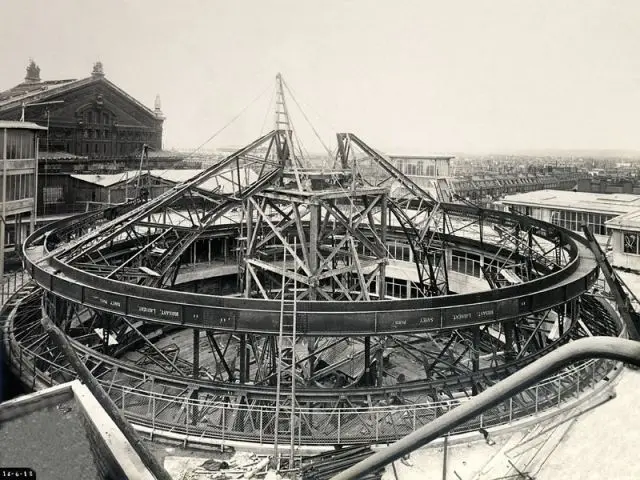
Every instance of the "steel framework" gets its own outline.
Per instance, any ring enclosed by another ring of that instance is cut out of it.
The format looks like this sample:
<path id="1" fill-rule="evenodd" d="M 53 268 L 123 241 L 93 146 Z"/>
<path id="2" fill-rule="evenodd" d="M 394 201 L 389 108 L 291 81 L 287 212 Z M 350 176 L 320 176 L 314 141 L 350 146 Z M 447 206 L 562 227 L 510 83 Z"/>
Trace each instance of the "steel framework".
<path id="1" fill-rule="evenodd" d="M 353 134 L 340 132 L 334 166 L 329 171 L 313 167 L 301 160 L 283 101 L 273 130 L 184 183 L 152 199 L 140 198 L 119 206 L 59 221 L 33 234 L 24 244 L 25 268 L 34 281 L 19 291 L 5 321 L 5 348 L 33 358 L 29 377 L 43 385 L 66 381 L 75 375 L 41 327 L 39 319 L 45 314 L 68 335 L 82 362 L 137 424 L 218 425 L 218 436 L 274 438 L 278 432 L 299 432 L 299 440 L 310 443 L 337 436 L 336 443 L 386 441 L 403 433 L 379 435 L 381 418 L 370 418 L 375 409 L 417 409 L 472 397 L 555 348 L 581 336 L 623 334 L 615 314 L 587 293 L 598 277 L 598 267 L 585 239 L 569 231 L 528 217 L 443 201 L 443 196 L 426 191 L 396 169 L 390 160 Z M 165 399 L 162 408 L 143 404 L 145 399 Z M 124 404 L 127 391 L 136 391 L 135 402 Z M 421 423 L 439 415 L 430 408 Z M 281 418 L 270 410 L 277 405 L 287 416 Z M 521 397 L 522 411 L 527 411 L 529 399 Z"/>

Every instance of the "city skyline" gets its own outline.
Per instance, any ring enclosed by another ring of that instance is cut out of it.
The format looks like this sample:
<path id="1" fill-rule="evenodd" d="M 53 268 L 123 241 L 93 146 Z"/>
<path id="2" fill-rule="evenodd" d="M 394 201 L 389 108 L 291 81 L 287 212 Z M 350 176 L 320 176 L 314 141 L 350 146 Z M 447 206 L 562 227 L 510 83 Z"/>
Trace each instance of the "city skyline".
<path id="1" fill-rule="evenodd" d="M 281 72 L 322 138 L 331 148 L 336 131 L 351 131 L 383 151 L 397 154 L 474 153 L 543 150 L 640 150 L 640 137 L 636 135 L 635 112 L 640 109 L 640 63 L 633 48 L 640 40 L 636 26 L 640 10 L 635 2 L 576 1 L 468 2 L 398 2 L 372 5 L 358 1 L 301 4 L 286 1 L 245 3 L 245 9 L 225 2 L 185 2 L 180 5 L 163 1 L 113 2 L 108 9 L 97 9 L 93 2 L 62 0 L 52 12 L 39 9 L 36 1 L 14 2 L 7 8 L 13 21 L 4 26 L 2 91 L 22 81 L 29 57 L 42 68 L 42 79 L 79 78 L 88 76 L 95 61 L 102 61 L 107 78 L 151 108 L 156 94 L 160 94 L 165 115 L 165 147 L 183 149 L 197 147 L 249 105 L 247 112 L 206 146 L 212 148 L 245 144 L 271 128 L 269 113 L 276 73 Z M 295 125 L 309 151 L 322 152 L 322 147 L 293 102 L 289 102 Z"/>

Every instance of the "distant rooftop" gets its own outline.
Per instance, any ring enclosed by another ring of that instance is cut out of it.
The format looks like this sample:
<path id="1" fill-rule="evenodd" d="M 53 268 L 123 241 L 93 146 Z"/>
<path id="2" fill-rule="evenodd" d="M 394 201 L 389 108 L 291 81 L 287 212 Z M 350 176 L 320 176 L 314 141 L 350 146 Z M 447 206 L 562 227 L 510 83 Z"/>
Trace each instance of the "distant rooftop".
<path id="1" fill-rule="evenodd" d="M 87 156 L 77 155 L 63 151 L 49 152 L 44 151 L 40 151 L 38 155 L 40 160 L 61 160 L 74 159 L 72 160 L 80 159 L 87 160 L 88 158 Z"/>
<path id="2" fill-rule="evenodd" d="M 389 154 L 388 157 L 393 160 L 398 159 L 424 160 L 431 160 L 435 159 L 450 160 L 456 157 L 453 155 L 436 154 L 422 155 L 410 154 L 412 155 L 393 154 Z"/>
<path id="3" fill-rule="evenodd" d="M 116 174 L 74 174 L 70 177 L 86 182 L 103 187 L 110 187 L 122 182 L 134 180 L 138 175 L 138 171 L 129 171 Z M 187 182 L 204 171 L 204 169 L 158 169 L 149 171 L 151 177 L 173 184 L 179 184 Z M 198 188 L 205 191 L 216 191 L 220 193 L 228 193 L 232 191 L 233 187 L 228 175 L 229 171 L 224 171 L 198 185 Z M 248 171 L 244 180 L 249 184 L 255 181 L 257 177 L 256 172 Z M 143 178 L 148 173 L 145 169 L 142 173 Z"/>
<path id="4" fill-rule="evenodd" d="M 504 196 L 502 203 L 508 205 L 518 205 L 554 209 L 569 210 L 622 215 L 640 209 L 640 195 L 626 194 L 610 194 L 553 190 L 539 190 L 530 192 Z"/>

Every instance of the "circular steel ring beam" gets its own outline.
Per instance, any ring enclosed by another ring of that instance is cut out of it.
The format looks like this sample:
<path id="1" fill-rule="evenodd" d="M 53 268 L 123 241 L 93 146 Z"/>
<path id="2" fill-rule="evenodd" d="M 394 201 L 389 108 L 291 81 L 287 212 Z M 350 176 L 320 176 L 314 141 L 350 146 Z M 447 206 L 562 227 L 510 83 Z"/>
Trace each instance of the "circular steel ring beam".
<path id="1" fill-rule="evenodd" d="M 598 268 L 593 255 L 582 237 L 575 233 L 529 217 L 498 211 L 482 211 L 483 218 L 503 224 L 516 223 L 536 229 L 544 236 L 551 237 L 558 234 L 570 252 L 571 260 L 565 267 L 544 277 L 518 285 L 476 293 L 403 300 L 381 300 L 356 302 L 324 301 L 299 301 L 297 305 L 297 335 L 324 336 L 429 332 L 494 323 L 541 311 L 564 303 L 586 292 L 598 277 Z M 28 238 L 23 247 L 26 268 L 40 286 L 56 295 L 100 310 L 150 322 L 221 331 L 278 334 L 280 319 L 280 301 L 248 298 L 238 298 L 182 292 L 136 285 L 103 278 L 70 266 L 51 256 L 39 260 L 34 242 L 78 219 L 72 218 L 57 222 L 36 232 Z M 472 207 L 448 203 L 445 208 L 452 213 L 468 216 L 478 215 L 478 211 Z M 464 243 L 465 237 L 457 237 L 459 243 Z M 292 312 L 285 312 L 285 316 L 292 316 Z"/>

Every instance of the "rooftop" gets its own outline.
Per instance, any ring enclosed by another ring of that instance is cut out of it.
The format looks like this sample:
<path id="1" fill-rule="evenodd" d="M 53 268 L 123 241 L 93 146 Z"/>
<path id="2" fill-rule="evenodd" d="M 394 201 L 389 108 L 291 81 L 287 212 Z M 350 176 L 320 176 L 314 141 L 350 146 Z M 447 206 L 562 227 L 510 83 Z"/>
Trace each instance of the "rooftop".
<path id="1" fill-rule="evenodd" d="M 106 79 L 103 70 L 102 64 L 98 61 L 94 66 L 90 76 L 82 79 L 40 80 L 40 68 L 31 60 L 27 70 L 27 75 L 23 82 L 4 91 L 0 91 L 0 111 L 10 110 L 20 106 L 24 103 L 40 102 L 48 98 L 77 88 L 86 85 L 103 82 L 144 110 L 158 118 L 162 117 L 162 113 L 159 109 L 153 110 L 140 102 Z"/>
<path id="2" fill-rule="evenodd" d="M 138 175 L 138 171 L 129 171 L 116 174 L 74 174 L 70 177 L 86 182 L 103 187 L 110 187 L 122 182 L 134 180 Z M 149 171 L 152 178 L 158 179 L 173 184 L 179 184 L 187 182 L 204 171 L 203 169 L 161 169 Z M 229 171 L 224 171 L 202 183 L 197 187 L 205 191 L 217 191 L 220 193 L 228 193 L 233 191 L 232 184 L 230 178 Z M 242 179 L 248 184 L 255 181 L 257 176 L 253 171 L 247 171 L 246 178 Z M 147 173 L 147 171 L 143 171 L 143 178 Z"/>
<path id="3" fill-rule="evenodd" d="M 14 121 L 0 120 L 0 128 L 18 129 L 41 130 L 47 130 L 47 128 L 36 124 L 37 123 L 28 122 Z"/>
<path id="4" fill-rule="evenodd" d="M 75 174 L 69 175 L 73 178 L 102 187 L 109 187 L 127 180 L 133 179 L 137 177 L 137 171 L 128 171 L 123 173 L 111 174 Z"/>
<path id="5" fill-rule="evenodd" d="M 501 203 L 509 205 L 519 205 L 567 210 L 571 210 L 622 215 L 640 209 L 640 195 L 624 194 L 610 194 L 553 190 L 539 190 L 529 192 L 505 196 Z"/>
<path id="6" fill-rule="evenodd" d="M 606 222 L 606 226 L 612 228 L 617 229 L 640 230 L 640 209 L 637 209 L 616 217 Z"/>
<path id="7" fill-rule="evenodd" d="M 38 477 L 56 473 L 67 478 L 97 479 L 104 478 L 132 478 L 148 480 L 154 478 L 148 471 L 125 437 L 88 389 L 77 380 L 16 398 L 0 404 L 0 445 L 0 465 L 28 466 L 34 470 Z"/>
<path id="8" fill-rule="evenodd" d="M 69 159 L 74 160 L 80 159 L 87 160 L 88 158 L 87 156 L 77 155 L 70 153 L 62 151 L 48 152 L 44 151 L 40 151 L 38 155 L 40 160 L 65 160 Z"/>

